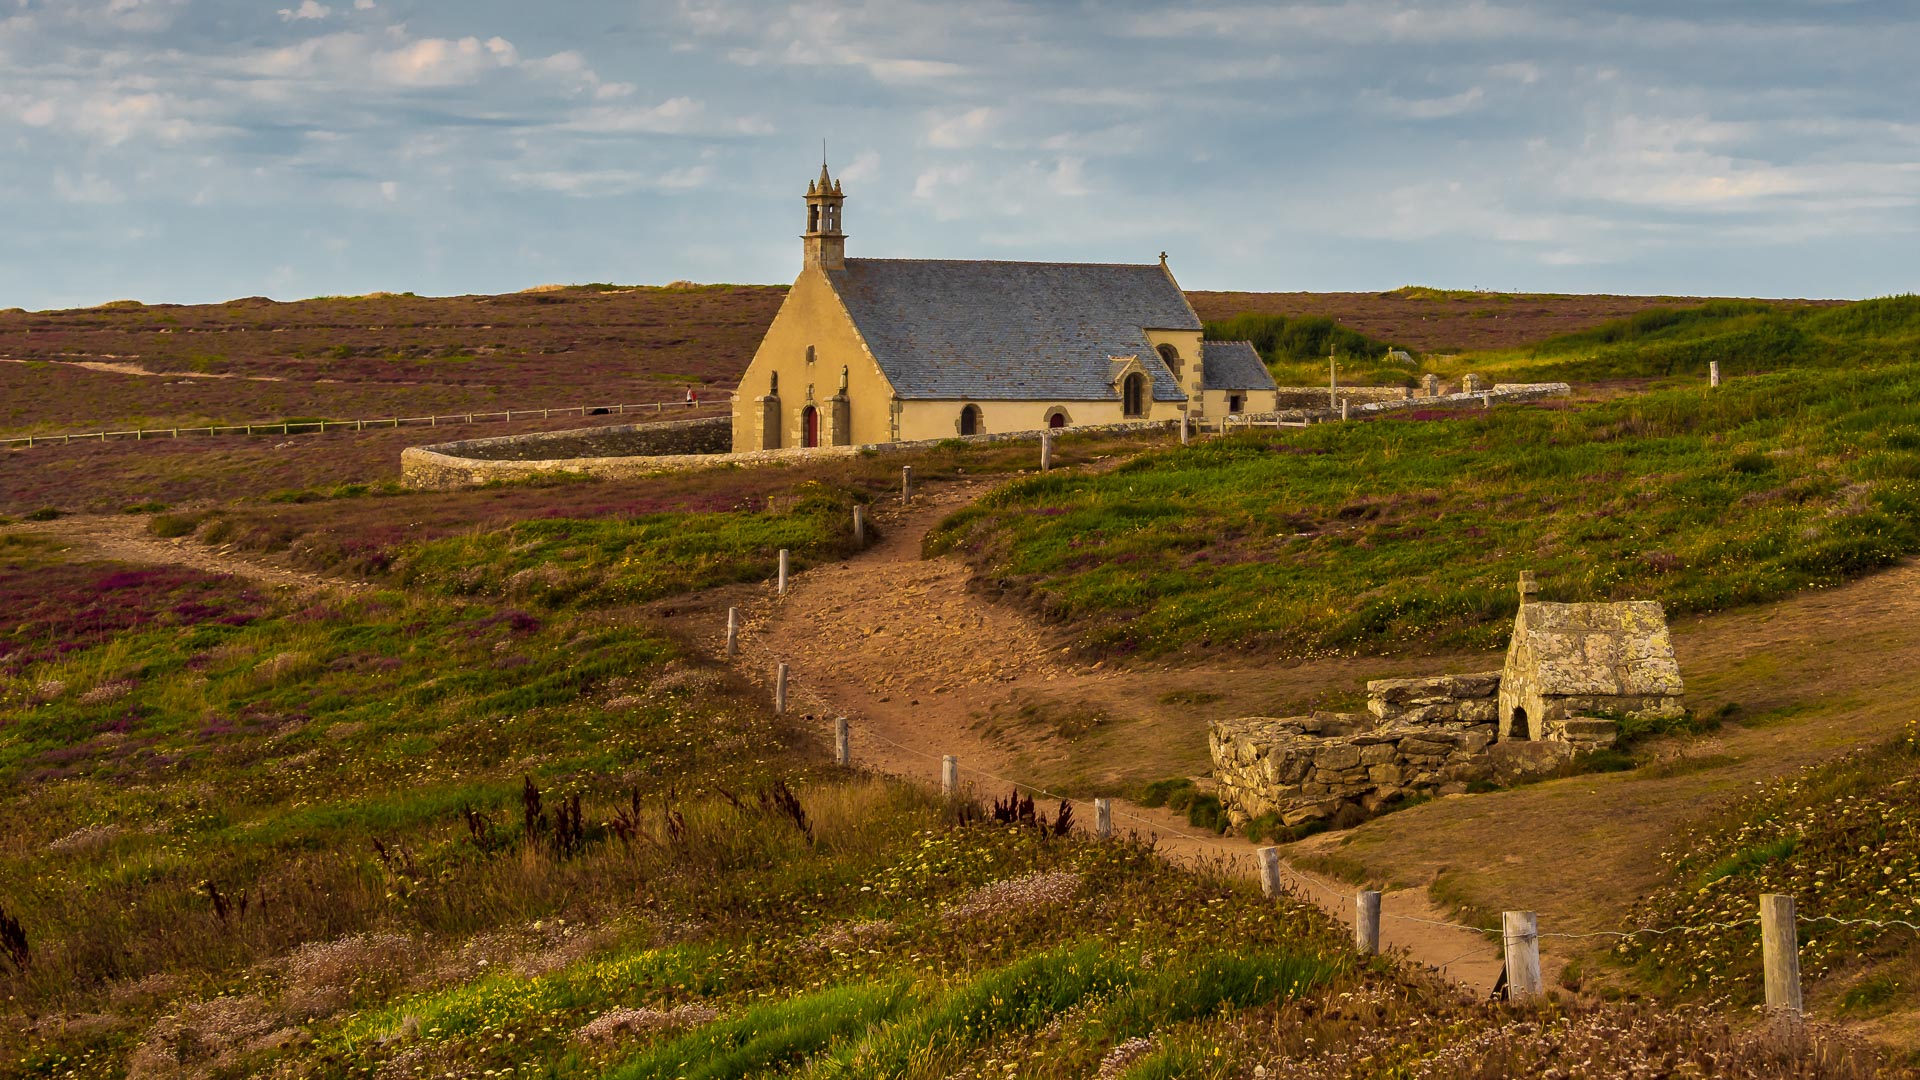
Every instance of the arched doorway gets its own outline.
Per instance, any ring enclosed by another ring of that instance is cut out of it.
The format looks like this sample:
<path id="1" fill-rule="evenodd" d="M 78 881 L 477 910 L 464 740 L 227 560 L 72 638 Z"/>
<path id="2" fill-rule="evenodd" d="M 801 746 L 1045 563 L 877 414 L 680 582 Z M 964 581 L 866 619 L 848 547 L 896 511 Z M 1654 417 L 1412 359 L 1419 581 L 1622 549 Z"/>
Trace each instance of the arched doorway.
<path id="1" fill-rule="evenodd" d="M 1141 417 L 1147 414 L 1147 376 L 1137 371 L 1127 375 L 1122 384 L 1123 412 L 1126 417 Z"/>
<path id="2" fill-rule="evenodd" d="M 1055 411 L 1048 416 L 1048 428 L 1056 430 L 1063 429 L 1067 423 L 1067 418 L 1064 412 L 1060 411 Z"/>
<path id="3" fill-rule="evenodd" d="M 802 446 L 810 448 L 819 446 L 819 417 L 818 410 L 810 404 L 802 410 Z"/>
<path id="4" fill-rule="evenodd" d="M 1508 738 L 1512 740 L 1531 741 L 1531 734 L 1527 714 L 1524 708 L 1516 707 L 1512 712 L 1509 724 Z"/>
<path id="5" fill-rule="evenodd" d="M 963 436 L 976 435 L 982 433 L 982 416 L 981 411 L 977 406 L 970 404 L 961 409 L 959 421 L 959 434 Z"/>

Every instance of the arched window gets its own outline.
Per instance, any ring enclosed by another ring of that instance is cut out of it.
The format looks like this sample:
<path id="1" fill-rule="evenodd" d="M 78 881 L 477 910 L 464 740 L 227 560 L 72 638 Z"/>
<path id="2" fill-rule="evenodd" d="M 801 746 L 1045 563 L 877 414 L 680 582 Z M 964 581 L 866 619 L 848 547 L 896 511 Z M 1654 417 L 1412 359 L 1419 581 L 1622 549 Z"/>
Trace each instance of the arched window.
<path id="1" fill-rule="evenodd" d="M 1047 425 L 1049 429 L 1057 430 L 1065 428 L 1068 422 L 1067 413 L 1062 409 L 1055 408 L 1047 415 Z"/>
<path id="2" fill-rule="evenodd" d="M 981 410 L 975 405 L 969 404 L 962 408 L 959 419 L 959 434 L 963 436 L 982 434 L 983 424 Z"/>
<path id="3" fill-rule="evenodd" d="M 1180 374 L 1183 362 L 1178 351 L 1171 343 L 1159 345 L 1156 350 L 1169 369 L 1177 378 Z"/>
<path id="4" fill-rule="evenodd" d="M 769 396 L 777 396 L 779 392 L 778 375 L 778 371 L 770 373 L 769 392 Z"/>
<path id="5" fill-rule="evenodd" d="M 813 405 L 807 405 L 802 412 L 802 445 L 809 448 L 819 446 L 819 412 Z"/>
<path id="6" fill-rule="evenodd" d="M 1136 371 L 1127 375 L 1122 384 L 1123 414 L 1128 417 L 1144 417 L 1147 411 L 1147 402 L 1148 380 L 1146 375 Z"/>

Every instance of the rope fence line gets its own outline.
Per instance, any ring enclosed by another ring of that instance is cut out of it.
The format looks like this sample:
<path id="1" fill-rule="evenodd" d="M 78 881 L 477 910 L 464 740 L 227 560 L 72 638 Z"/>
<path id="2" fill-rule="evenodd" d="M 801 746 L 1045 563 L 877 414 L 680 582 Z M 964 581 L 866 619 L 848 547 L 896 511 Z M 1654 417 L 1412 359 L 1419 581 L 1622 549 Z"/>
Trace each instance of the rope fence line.
<path id="1" fill-rule="evenodd" d="M 1500 937 L 1502 974 L 1493 991 L 1511 1001 L 1527 1001 L 1545 994 L 1538 947 L 1542 939 L 1576 940 L 1610 938 L 1623 941 L 1644 935 L 1686 934 L 1759 925 L 1767 1010 L 1793 1026 L 1805 1023 L 1799 971 L 1797 925 L 1824 922 L 1839 926 L 1900 927 L 1920 934 L 1920 924 L 1902 920 L 1846 919 L 1830 915 L 1796 918 L 1794 897 L 1783 894 L 1761 894 L 1759 917 L 1671 927 L 1637 927 L 1626 931 L 1540 932 L 1536 911 L 1504 911 L 1500 929 L 1380 911 L 1382 893 L 1362 888 L 1353 895 L 1355 945 L 1363 955 L 1379 954 L 1379 925 L 1383 919 Z M 1112 807 L 1111 799 L 1094 799 L 1099 820 L 1097 835 L 1107 836 L 1111 817 L 1116 815 L 1160 831 L 1229 853 L 1230 846 L 1218 840 L 1191 834 Z M 935 755 L 868 729 L 866 735 L 907 754 L 941 764 L 944 791 L 957 795 L 961 765 L 953 755 Z M 1269 896 L 1280 896 L 1285 890 L 1277 845 L 1255 849 L 1263 887 Z M 969 765 L 965 771 L 1018 791 L 1070 804 L 1068 797 Z M 836 719 L 839 761 L 850 764 L 847 718 Z M 1348 896 L 1287 865 L 1293 879 L 1318 887 L 1339 902 Z M 1435 967 L 1439 972 L 1482 951 L 1476 947 Z M 784 685 L 776 700 L 784 705 Z"/>
<path id="2" fill-rule="evenodd" d="M 1437 927 L 1500 939 L 1508 994 L 1522 997 L 1539 995 L 1538 944 L 1541 939 L 1582 940 L 1605 938 L 1625 940 L 1644 935 L 1684 934 L 1759 925 L 1767 929 L 1769 920 L 1764 913 L 1761 917 L 1669 927 L 1636 927 L 1627 931 L 1539 932 L 1532 913 L 1506 912 L 1508 925 L 1496 928 L 1394 913 L 1376 911 L 1375 919 Z M 1071 802 L 1063 795 L 973 766 L 965 766 L 968 773 L 1031 795 Z M 1228 844 L 1182 831 L 1125 811 L 1113 810 L 1113 815 L 1158 830 L 1230 853 Z M 1824 914 L 1797 920 L 1804 923 L 1825 922 L 1840 926 L 1860 925 L 1881 928 L 1900 927 L 1920 933 L 1920 925 L 1902 920 L 1845 919 Z M 899 742 L 870 729 L 864 733 L 895 749 L 927 760 L 944 762 L 948 759 Z M 1289 867 L 1291 879 L 1316 887 L 1338 902 L 1348 901 L 1347 894 Z M 1440 972 L 1483 951 L 1477 947 L 1434 966 Z M 1513 972 L 1530 970 L 1532 989 L 1514 987 Z M 1373 940 L 1362 944 L 1363 951 L 1378 952 L 1377 928 Z M 1767 952 L 1769 973 L 1778 965 L 1775 950 Z M 1369 891 L 1361 890 L 1356 900 L 1363 906 Z M 1514 954 L 1523 954 L 1526 959 L 1516 968 Z M 1798 1005 L 1781 1005 L 1798 1015 Z M 1797 981 L 1791 999 L 1798 1000 Z M 1797 955 L 1792 965 L 1797 980 Z M 1773 980 L 1769 975 L 1771 1005 Z M 1526 916 L 1523 920 L 1513 920 L 1514 915 Z M 1372 893 L 1375 905 L 1379 894 Z"/>
<path id="3" fill-rule="evenodd" d="M 635 412 L 663 413 L 668 406 L 690 408 L 718 402 L 692 400 L 680 401 L 517 409 L 422 416 L 350 420 L 288 420 L 216 425 L 109 430 L 79 433 L 0 438 L 0 446 L 64 445 L 76 441 L 107 441 L 111 439 L 143 441 L 147 438 L 178 438 L 191 436 L 278 434 L 282 435 L 315 434 L 350 429 L 355 431 L 406 426 L 503 422 L 577 414 L 583 417 L 598 415 L 624 415 Z"/>

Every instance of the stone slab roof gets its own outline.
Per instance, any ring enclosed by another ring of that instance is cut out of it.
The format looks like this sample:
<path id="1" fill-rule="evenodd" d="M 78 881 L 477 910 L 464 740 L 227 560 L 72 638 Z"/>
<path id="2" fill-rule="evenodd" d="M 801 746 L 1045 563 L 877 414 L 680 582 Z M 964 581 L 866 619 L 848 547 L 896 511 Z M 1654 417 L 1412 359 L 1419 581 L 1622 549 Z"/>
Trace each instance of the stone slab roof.
<path id="1" fill-rule="evenodd" d="M 1654 600 L 1628 602 L 1567 604 L 1532 602 L 1523 605 L 1516 619 L 1516 645 L 1524 647 L 1531 658 L 1532 682 L 1540 694 L 1551 695 L 1661 696 L 1679 695 L 1685 691 L 1662 605 Z"/>
<path id="2" fill-rule="evenodd" d="M 1202 352 L 1202 388 L 1208 390 L 1274 390 L 1276 386 L 1274 379 L 1252 344 L 1246 341 L 1204 341 Z"/>
<path id="3" fill-rule="evenodd" d="M 1144 329 L 1200 330 L 1200 321 L 1171 277 L 1160 265 L 882 259 L 846 259 L 844 270 L 829 271 L 829 278 L 871 351 L 901 398 L 947 400 L 1114 400 L 1119 392 L 1111 380 L 1112 360 L 1136 355 L 1153 379 L 1155 401 L 1183 401 L 1185 396 L 1147 338 Z"/>

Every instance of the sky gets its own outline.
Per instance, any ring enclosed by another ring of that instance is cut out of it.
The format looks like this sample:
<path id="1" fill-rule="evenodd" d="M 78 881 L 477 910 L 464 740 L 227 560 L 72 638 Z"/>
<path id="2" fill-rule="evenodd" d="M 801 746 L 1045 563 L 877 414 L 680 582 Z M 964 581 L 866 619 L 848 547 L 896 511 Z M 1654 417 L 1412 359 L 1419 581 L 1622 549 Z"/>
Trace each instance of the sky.
<path id="1" fill-rule="evenodd" d="M 1407 284 L 1523 291 L 1858 297 L 1920 290 L 1920 2 L 1859 0 L 1354 0 L 1184 3 L 909 0 L 767 3 L 750 0 L 0 0 L 0 307 L 53 308 L 127 298 L 159 303 L 404 291 L 433 295 L 508 291 L 547 283 L 790 282 L 800 268 L 804 189 L 826 151 L 845 188 L 850 256 L 1149 262 L 1163 251 L 1188 289 L 1379 291 Z"/>

